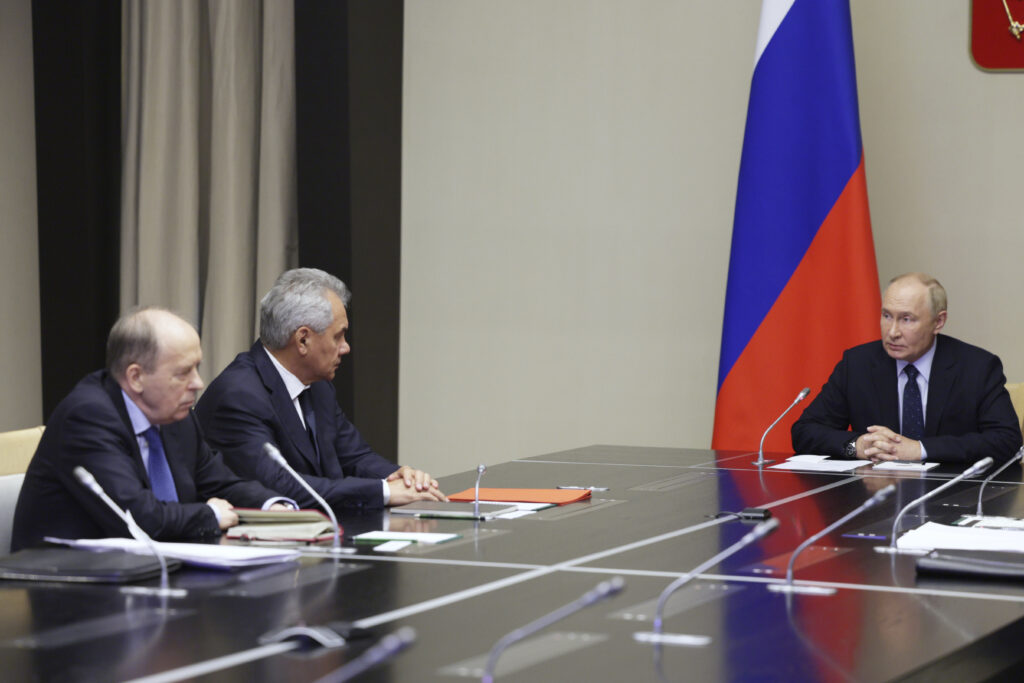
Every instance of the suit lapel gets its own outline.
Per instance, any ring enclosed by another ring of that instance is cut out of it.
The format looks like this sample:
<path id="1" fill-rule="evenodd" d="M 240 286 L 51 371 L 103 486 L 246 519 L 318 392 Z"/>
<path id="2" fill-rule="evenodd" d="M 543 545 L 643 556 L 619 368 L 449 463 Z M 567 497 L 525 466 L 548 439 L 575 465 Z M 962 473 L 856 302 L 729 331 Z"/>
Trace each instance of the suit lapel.
<path id="1" fill-rule="evenodd" d="M 309 464 L 313 472 L 321 474 L 316 453 L 278 371 L 262 346 L 261 342 L 257 341 L 250 351 L 253 357 L 254 363 L 261 380 L 269 393 L 272 406 L 293 447 Z"/>
<path id="2" fill-rule="evenodd" d="M 140 448 L 125 405 L 121 387 L 104 371 L 102 382 L 103 387 L 113 404 L 120 418 L 128 437 L 129 447 L 132 456 L 132 460 L 138 474 L 148 482 L 148 474 L 142 459 Z"/>
<path id="3" fill-rule="evenodd" d="M 956 360 L 949 345 L 944 342 L 943 336 L 939 335 L 936 340 L 936 348 L 928 383 L 927 405 L 924 436 L 933 436 L 937 434 L 944 406 L 948 405 L 948 398 L 956 378 Z"/>
<path id="4" fill-rule="evenodd" d="M 899 432 L 899 421 L 898 388 L 895 362 L 885 351 L 879 342 L 875 359 L 871 372 L 874 389 L 874 394 L 877 398 L 879 424 L 886 426 L 894 431 Z"/>

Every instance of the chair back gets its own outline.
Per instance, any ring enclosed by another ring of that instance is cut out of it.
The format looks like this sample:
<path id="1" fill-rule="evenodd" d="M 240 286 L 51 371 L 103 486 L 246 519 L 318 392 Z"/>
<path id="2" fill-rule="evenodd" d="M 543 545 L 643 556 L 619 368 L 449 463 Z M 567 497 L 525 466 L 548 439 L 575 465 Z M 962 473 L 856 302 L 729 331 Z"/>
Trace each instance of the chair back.
<path id="1" fill-rule="evenodd" d="M 0 554 L 10 553 L 10 546 L 14 512 L 26 470 L 44 431 L 44 426 L 30 428 L 0 433 Z"/>

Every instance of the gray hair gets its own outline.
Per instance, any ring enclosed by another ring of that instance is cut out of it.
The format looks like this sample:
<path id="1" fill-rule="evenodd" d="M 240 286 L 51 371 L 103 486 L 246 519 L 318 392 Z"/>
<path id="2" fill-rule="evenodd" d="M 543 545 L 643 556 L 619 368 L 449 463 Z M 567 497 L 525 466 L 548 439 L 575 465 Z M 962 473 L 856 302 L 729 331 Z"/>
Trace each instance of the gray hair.
<path id="1" fill-rule="evenodd" d="M 152 311 L 171 312 L 163 308 L 151 306 L 133 309 L 118 319 L 109 332 L 106 348 L 106 363 L 109 373 L 115 378 L 119 379 L 123 377 L 128 367 L 137 362 L 147 373 L 154 370 L 159 350 L 159 343 L 151 316 L 147 314 Z"/>
<path id="2" fill-rule="evenodd" d="M 284 272 L 260 302 L 260 339 L 269 349 L 281 349 L 287 345 L 292 335 L 299 327 L 307 326 L 321 334 L 333 322 L 333 312 L 327 296 L 328 291 L 335 293 L 347 308 L 352 294 L 341 280 L 321 270 L 312 268 L 298 268 Z"/>
<path id="3" fill-rule="evenodd" d="M 937 316 L 940 312 L 947 310 L 947 297 L 945 289 L 937 279 L 925 273 L 919 272 L 909 272 L 892 278 L 889 283 L 891 285 L 899 281 L 906 280 L 914 280 L 925 286 L 928 290 L 929 302 L 933 317 Z"/>

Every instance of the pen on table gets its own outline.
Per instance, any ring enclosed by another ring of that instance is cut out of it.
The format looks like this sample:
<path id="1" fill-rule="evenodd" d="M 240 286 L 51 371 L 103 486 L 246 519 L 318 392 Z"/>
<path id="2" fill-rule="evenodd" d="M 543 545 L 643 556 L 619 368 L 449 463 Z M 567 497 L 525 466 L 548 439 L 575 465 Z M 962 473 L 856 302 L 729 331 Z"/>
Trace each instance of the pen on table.
<path id="1" fill-rule="evenodd" d="M 555 488 L 566 490 L 579 490 L 602 491 L 608 491 L 609 487 L 587 486 L 565 485 L 559 485 Z"/>

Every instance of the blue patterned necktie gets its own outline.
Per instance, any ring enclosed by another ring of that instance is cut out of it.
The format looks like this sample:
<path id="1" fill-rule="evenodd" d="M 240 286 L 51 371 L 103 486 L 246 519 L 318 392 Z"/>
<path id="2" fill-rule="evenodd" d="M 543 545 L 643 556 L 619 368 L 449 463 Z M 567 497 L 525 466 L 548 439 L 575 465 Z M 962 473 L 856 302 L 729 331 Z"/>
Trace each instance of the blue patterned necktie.
<path id="1" fill-rule="evenodd" d="M 918 370 L 913 364 L 908 364 L 904 370 L 907 380 L 903 395 L 902 424 L 902 435 L 915 440 L 920 440 L 924 433 L 924 417 L 920 389 L 917 382 Z"/>
<path id="2" fill-rule="evenodd" d="M 156 426 L 151 426 L 141 434 L 146 439 L 149 451 L 148 462 L 148 472 L 154 496 L 159 500 L 171 502 L 177 502 L 178 498 L 159 432 Z"/>

